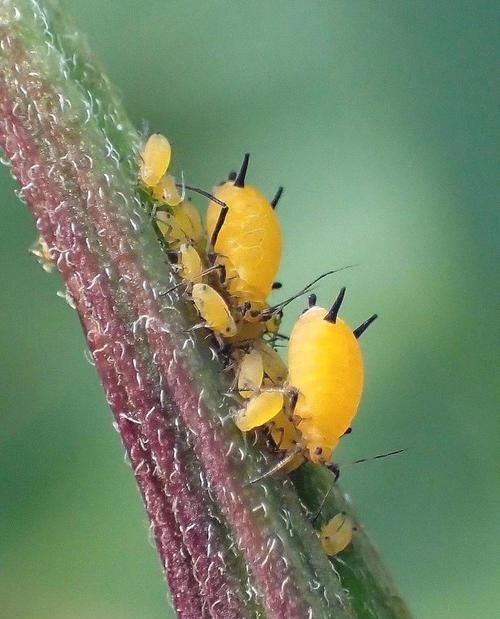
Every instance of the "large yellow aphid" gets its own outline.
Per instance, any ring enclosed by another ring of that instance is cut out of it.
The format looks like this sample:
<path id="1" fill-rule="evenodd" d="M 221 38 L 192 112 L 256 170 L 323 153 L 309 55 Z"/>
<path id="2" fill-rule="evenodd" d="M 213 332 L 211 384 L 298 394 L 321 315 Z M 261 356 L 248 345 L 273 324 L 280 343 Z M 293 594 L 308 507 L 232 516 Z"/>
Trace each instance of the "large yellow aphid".
<path id="1" fill-rule="evenodd" d="M 302 438 L 301 442 L 307 458 L 314 462 L 327 464 L 340 438 L 348 431 L 355 416 L 362 396 L 364 373 L 363 360 L 358 338 L 377 316 L 373 316 L 353 331 L 338 315 L 345 292 L 344 287 L 330 310 L 315 306 L 315 295 L 311 295 L 309 309 L 305 311 L 295 324 L 290 336 L 288 352 L 288 388 L 294 396 L 293 413 Z"/>
<path id="2" fill-rule="evenodd" d="M 342 551 L 350 545 L 355 528 L 352 520 L 346 512 L 340 512 L 333 517 L 328 523 L 321 528 L 320 535 L 320 542 L 326 554 L 330 556 L 334 556 Z"/>
<path id="3" fill-rule="evenodd" d="M 223 202 L 227 207 L 210 200 L 207 215 L 207 232 L 213 243 L 213 250 L 224 263 L 227 273 L 227 285 L 230 295 L 244 302 L 264 303 L 270 293 L 280 264 L 282 249 L 282 236 L 280 226 L 272 203 L 254 187 L 244 184 L 250 155 L 246 154 L 240 171 L 235 179 L 224 183 L 214 189 L 214 197 Z"/>
<path id="4" fill-rule="evenodd" d="M 235 335 L 237 331 L 237 327 L 235 321 L 225 300 L 215 289 L 208 285 L 203 283 L 195 283 L 192 288 L 191 297 L 201 317 L 209 328 L 222 337 L 230 337 Z"/>
<path id="5" fill-rule="evenodd" d="M 148 139 L 141 152 L 141 157 L 140 178 L 147 187 L 153 188 L 158 184 L 167 170 L 171 159 L 171 147 L 169 142 L 166 137 L 160 134 L 152 134 Z"/>

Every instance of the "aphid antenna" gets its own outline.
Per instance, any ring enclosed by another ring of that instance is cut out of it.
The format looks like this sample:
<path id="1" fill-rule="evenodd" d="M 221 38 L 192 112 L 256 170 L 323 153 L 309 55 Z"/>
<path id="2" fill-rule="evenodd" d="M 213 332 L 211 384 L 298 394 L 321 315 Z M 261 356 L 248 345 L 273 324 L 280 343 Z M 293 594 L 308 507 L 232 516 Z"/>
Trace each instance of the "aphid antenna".
<path id="1" fill-rule="evenodd" d="M 185 184 L 184 181 L 181 183 L 175 183 L 175 186 L 183 190 L 187 190 L 192 191 L 207 198 L 223 207 L 227 207 L 227 204 L 210 193 L 206 191 L 196 187 Z"/>
<path id="2" fill-rule="evenodd" d="M 387 452 L 373 456 L 359 459 L 342 464 L 338 465 L 339 469 L 343 469 L 349 467 L 353 465 L 372 461 L 399 454 L 403 453 L 408 451 L 408 447 L 403 449 L 400 449 L 389 452 Z"/>
<path id="3" fill-rule="evenodd" d="M 166 290 L 159 293 L 159 296 L 164 296 L 183 286 L 188 286 L 194 282 L 187 281 L 182 281 L 177 284 Z M 215 265 L 208 268 L 201 272 L 199 275 L 200 278 L 217 270 L 224 268 L 224 265 Z"/>
<path id="4" fill-rule="evenodd" d="M 295 456 L 301 453 L 303 449 L 300 445 L 296 445 L 292 450 L 290 450 L 286 456 L 267 471 L 261 475 L 249 481 L 246 485 L 250 485 L 262 480 L 272 475 L 290 463 Z"/>
<path id="5" fill-rule="evenodd" d="M 286 306 L 296 299 L 307 294 L 312 288 L 316 284 L 325 277 L 357 266 L 358 265 L 348 265 L 343 267 L 323 273 L 308 284 L 297 293 L 262 312 L 262 320 L 266 320 L 279 311 L 283 310 Z"/>
<path id="6" fill-rule="evenodd" d="M 317 512 L 311 522 L 313 525 L 318 518 L 329 496 L 333 490 L 334 486 L 337 481 L 340 474 L 340 470 L 352 465 L 371 461 L 399 454 L 407 451 L 407 449 L 405 448 L 365 458 L 358 459 L 341 465 L 334 463 L 329 463 L 325 466 L 334 474 L 334 481 L 324 496 Z"/>
<path id="7" fill-rule="evenodd" d="M 284 190 L 284 186 L 280 186 L 277 191 L 271 202 L 270 202 L 273 209 L 277 209 L 276 208 Z"/>
<path id="8" fill-rule="evenodd" d="M 234 186 L 240 188 L 244 188 L 248 166 L 250 154 L 249 153 L 245 153 L 243 161 L 240 169 L 237 176 L 234 181 Z"/>

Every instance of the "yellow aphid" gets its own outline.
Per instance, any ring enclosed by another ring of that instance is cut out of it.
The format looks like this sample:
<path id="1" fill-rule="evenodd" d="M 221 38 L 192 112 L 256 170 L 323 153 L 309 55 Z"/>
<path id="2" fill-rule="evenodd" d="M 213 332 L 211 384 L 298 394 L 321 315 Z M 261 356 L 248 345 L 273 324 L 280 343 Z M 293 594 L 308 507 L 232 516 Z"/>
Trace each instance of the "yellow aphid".
<path id="1" fill-rule="evenodd" d="M 256 350 L 252 350 L 249 352 L 244 354 L 239 364 L 238 371 L 238 389 L 241 396 L 246 399 L 251 398 L 257 394 L 261 387 L 263 381 L 264 375 L 263 359 L 261 354 Z"/>
<path id="2" fill-rule="evenodd" d="M 156 186 L 166 172 L 170 163 L 171 157 L 171 147 L 167 138 L 160 134 L 152 134 L 148 139 L 142 150 L 141 155 L 142 160 L 140 170 L 140 177 L 142 181 L 146 186 L 151 188 Z"/>
<path id="3" fill-rule="evenodd" d="M 31 246 L 30 251 L 37 259 L 39 263 L 46 272 L 52 272 L 56 265 L 56 261 L 55 261 L 45 240 L 41 235 L 36 242 Z"/>
<path id="4" fill-rule="evenodd" d="M 204 250 L 204 246 L 205 236 L 201 219 L 199 212 L 190 200 L 184 200 L 174 210 L 174 215 L 188 235 L 191 242 L 199 249 Z"/>
<path id="5" fill-rule="evenodd" d="M 320 463 L 328 463 L 339 440 L 348 430 L 356 414 L 362 395 L 364 375 L 363 360 L 358 338 L 377 316 L 375 315 L 353 331 L 344 321 L 337 317 L 345 292 L 344 287 L 330 310 L 312 306 L 295 323 L 290 338 L 288 350 L 288 364 L 289 370 L 288 381 L 289 389 L 297 395 L 294 414 L 302 439 L 301 443 L 309 460 Z"/>
<path id="6" fill-rule="evenodd" d="M 248 322 L 245 321 L 238 323 L 238 331 L 234 337 L 230 338 L 229 343 L 233 345 L 236 345 L 249 342 L 252 342 L 258 338 L 263 335 L 266 329 L 265 323 L 261 322 Z"/>
<path id="7" fill-rule="evenodd" d="M 203 283 L 195 283 L 192 289 L 191 296 L 194 303 L 200 315 L 210 329 L 211 329 L 217 334 L 223 337 L 230 337 L 235 335 L 237 331 L 236 323 L 225 300 L 214 288 Z"/>
<path id="8" fill-rule="evenodd" d="M 226 268 L 229 294 L 244 302 L 264 303 L 270 293 L 280 264 L 282 249 L 282 238 L 280 226 L 272 203 L 254 187 L 245 184 L 245 179 L 249 157 L 247 153 L 240 171 L 234 181 L 228 181 L 214 189 L 214 196 L 227 205 L 227 212 L 220 228 L 219 226 L 225 208 L 212 200 L 209 204 L 207 215 L 207 229 L 209 237 L 213 239 L 213 251 L 223 257 Z"/>
<path id="9" fill-rule="evenodd" d="M 262 426 L 270 421 L 283 409 L 284 399 L 283 393 L 271 391 L 264 391 L 249 400 L 245 408 L 241 410 L 235 420 L 237 427 L 243 432 L 247 432 L 254 428 Z"/>
<path id="10" fill-rule="evenodd" d="M 165 239 L 170 247 L 177 249 L 181 246 L 180 245 L 189 241 L 189 238 L 179 222 L 171 212 L 158 210 L 155 214 L 155 221 L 162 235 Z"/>
<path id="11" fill-rule="evenodd" d="M 182 201 L 182 197 L 176 185 L 174 177 L 169 174 L 165 174 L 160 180 L 152 189 L 152 194 L 156 201 L 173 207 L 179 205 Z"/>
<path id="12" fill-rule="evenodd" d="M 198 212 L 190 201 L 185 201 L 168 211 L 156 210 L 155 220 L 161 233 L 172 248 L 178 248 L 180 244 L 188 242 L 194 245 L 201 251 L 203 250 L 204 240 L 204 236 L 200 217 Z"/>
<path id="13" fill-rule="evenodd" d="M 297 445 L 300 441 L 300 434 L 295 424 L 291 421 L 283 409 L 278 415 L 274 417 L 268 425 L 268 429 L 275 445 L 280 451 L 289 451 Z"/>
<path id="14" fill-rule="evenodd" d="M 343 512 L 337 514 L 325 525 L 321 528 L 320 535 L 320 542 L 326 554 L 330 556 L 334 556 L 342 551 L 349 546 L 352 540 L 354 528 L 353 522 L 347 513 Z"/>
<path id="15" fill-rule="evenodd" d="M 183 243 L 179 249 L 179 256 L 180 274 L 183 279 L 189 282 L 196 283 L 200 281 L 203 273 L 203 266 L 201 258 L 197 250 L 191 244 Z"/>
<path id="16" fill-rule="evenodd" d="M 283 384 L 287 377 L 287 366 L 278 353 L 268 344 L 262 340 L 257 340 L 254 345 L 254 350 L 258 352 L 261 356 L 265 375 L 270 379 L 273 384 L 278 385 Z"/>

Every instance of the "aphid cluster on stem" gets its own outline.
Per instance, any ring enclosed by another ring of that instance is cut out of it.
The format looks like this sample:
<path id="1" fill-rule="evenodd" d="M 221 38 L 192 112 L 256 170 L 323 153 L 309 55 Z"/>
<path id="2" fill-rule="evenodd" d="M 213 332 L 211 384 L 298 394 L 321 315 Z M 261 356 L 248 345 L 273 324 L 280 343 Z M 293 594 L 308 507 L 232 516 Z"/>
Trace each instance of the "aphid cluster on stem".
<path id="1" fill-rule="evenodd" d="M 153 219 L 166 244 L 169 257 L 177 264 L 180 282 L 164 293 L 179 288 L 192 301 L 200 317 L 202 325 L 212 331 L 234 372 L 234 389 L 241 397 L 241 407 L 234 415 L 234 422 L 242 432 L 257 430 L 281 457 L 277 464 L 264 477 L 281 468 L 290 471 L 307 461 L 328 467 L 337 478 L 339 468 L 330 460 L 341 438 L 350 432 L 362 397 L 364 373 L 359 337 L 376 318 L 376 314 L 353 330 L 339 315 L 345 292 L 344 287 L 329 309 L 317 306 L 315 294 L 310 294 L 308 307 L 296 321 L 289 338 L 279 332 L 283 309 L 294 299 L 310 292 L 313 284 L 334 271 L 323 274 L 290 298 L 274 305 L 269 300 L 272 291 L 282 287 L 275 279 L 280 266 L 282 251 L 282 233 L 275 209 L 284 191 L 281 186 L 270 201 L 255 187 L 246 183 L 250 154 L 245 154 L 240 170 L 210 192 L 177 182 L 169 172 L 172 151 L 167 138 L 155 133 L 146 142 L 141 153 L 140 182 L 153 200 Z M 326 552 L 333 555 L 345 548 L 352 535 L 352 524 L 344 514 L 342 526 L 334 519 L 321 530 L 320 537 Z M 185 195 L 186 190 L 206 196 L 209 200 L 204 228 L 197 210 Z M 288 366 L 277 352 L 277 342 L 288 341 Z"/>

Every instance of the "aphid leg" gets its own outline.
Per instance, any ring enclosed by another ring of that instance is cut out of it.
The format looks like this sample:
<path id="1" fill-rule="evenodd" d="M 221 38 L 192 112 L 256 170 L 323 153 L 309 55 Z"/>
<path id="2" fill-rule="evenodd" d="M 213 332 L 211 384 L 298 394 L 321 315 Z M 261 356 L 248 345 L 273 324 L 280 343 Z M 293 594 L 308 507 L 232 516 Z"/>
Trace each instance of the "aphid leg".
<path id="1" fill-rule="evenodd" d="M 323 508 L 329 496 L 333 490 L 333 488 L 339 477 L 340 473 L 340 469 L 338 465 L 334 462 L 330 462 L 325 464 L 326 468 L 332 472 L 334 476 L 334 480 L 332 484 L 324 496 L 317 512 L 311 522 L 314 526 L 314 524 L 320 515 Z"/>
<path id="2" fill-rule="evenodd" d="M 301 453 L 302 449 L 303 448 L 298 445 L 289 451 L 287 455 L 270 469 L 260 476 L 249 481 L 247 485 L 255 483 L 270 476 L 287 465 L 292 461 L 294 457 Z"/>
<path id="3" fill-rule="evenodd" d="M 294 387 L 289 387 L 287 390 L 288 396 L 287 403 L 285 411 L 288 417 L 291 419 L 294 417 L 294 412 L 297 404 L 299 393 L 298 389 Z"/>
<path id="4" fill-rule="evenodd" d="M 276 443 L 276 446 L 279 450 L 285 434 L 285 429 L 284 427 L 281 427 L 276 429 L 276 431 L 280 434 L 279 439 Z"/>
<path id="5" fill-rule="evenodd" d="M 338 474 L 333 483 L 330 487 L 325 494 L 315 515 L 311 521 L 311 524 L 314 525 L 314 524 L 319 517 L 327 500 L 333 489 L 334 485 L 338 478 Z"/>

